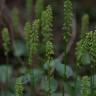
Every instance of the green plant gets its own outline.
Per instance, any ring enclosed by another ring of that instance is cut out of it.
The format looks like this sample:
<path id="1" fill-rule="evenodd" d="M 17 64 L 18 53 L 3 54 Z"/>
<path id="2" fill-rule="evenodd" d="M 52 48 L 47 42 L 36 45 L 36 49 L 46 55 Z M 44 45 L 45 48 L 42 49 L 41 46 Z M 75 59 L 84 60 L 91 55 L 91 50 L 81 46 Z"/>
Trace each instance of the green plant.
<path id="1" fill-rule="evenodd" d="M 26 23 L 25 28 L 25 40 L 27 51 L 27 60 L 26 58 L 27 62 L 25 63 L 28 63 L 29 68 L 28 66 L 28 72 L 31 76 L 32 74 L 31 79 L 32 81 L 31 85 L 33 92 L 32 90 L 32 95 L 34 91 L 34 82 L 35 84 L 34 78 L 35 80 L 34 76 L 34 72 L 30 70 L 32 69 L 30 68 L 29 67 L 30 67 L 34 68 L 32 67 L 33 63 L 33 62 L 32 58 L 34 54 L 35 55 L 38 49 L 38 42 L 39 38 L 38 35 L 40 24 L 40 23 L 39 19 L 38 19 L 34 21 L 32 25 L 30 23 Z"/>
<path id="2" fill-rule="evenodd" d="M 79 96 L 77 95 L 84 96 L 88 96 L 92 95 L 95 96 L 96 94 L 95 76 L 92 76 L 95 74 L 95 70 L 96 64 L 95 66 L 96 60 L 96 31 L 88 32 L 89 24 L 89 16 L 86 14 L 82 17 L 81 32 L 80 40 L 77 42 L 76 49 L 76 63 L 74 73 L 73 71 L 71 67 L 72 66 L 67 65 L 68 56 L 67 51 L 66 53 L 67 47 L 70 42 L 70 37 L 74 35 L 72 33 L 73 15 L 73 7 L 71 0 L 65 0 L 64 3 L 64 18 L 63 31 L 64 31 L 63 35 L 64 47 L 63 45 L 64 51 L 62 56 L 62 54 L 56 58 L 55 59 L 53 58 L 54 54 L 53 33 L 53 15 L 55 15 L 56 15 L 56 11 L 55 14 L 53 14 L 52 8 L 49 4 L 46 9 L 46 10 L 43 11 L 44 7 L 44 0 L 36 0 L 35 7 L 36 19 L 32 22 L 30 22 L 32 10 L 32 8 L 34 8 L 33 4 L 34 0 L 27 0 L 26 3 L 27 22 L 24 27 L 24 41 L 21 45 L 21 39 L 19 40 L 14 40 L 13 48 L 15 56 L 19 58 L 19 56 L 21 61 L 17 66 L 20 64 L 18 71 L 16 68 L 16 73 L 19 77 L 19 79 L 16 75 L 16 82 L 15 86 L 16 96 L 37 96 L 37 93 L 42 96 L 66 96 L 66 92 L 69 96 Z M 7 81 L 9 84 L 9 78 L 11 83 L 11 74 L 13 77 L 12 71 L 12 67 L 8 66 L 0 66 L 0 81 L 1 81 L 0 85 L 3 81 L 4 85 Z M 3 45 L 5 52 L 5 54 L 7 57 L 10 50 L 9 49 L 10 40 L 9 36 L 8 31 L 5 27 L 2 33 L 3 41 Z M 78 74 L 81 67 L 86 66 L 86 65 L 90 67 L 91 65 L 91 69 L 90 76 L 86 76 L 82 77 Z M 17 9 L 13 8 L 13 26 L 15 27 L 15 31 L 17 30 L 18 24 L 19 22 Z M 38 55 L 36 54 L 40 55 L 36 57 L 36 61 L 38 57 L 42 58 L 44 62 L 40 61 L 40 67 L 39 65 L 37 69 L 37 65 L 34 67 L 33 59 L 34 55 Z M 0 92 L 0 96 L 9 96 L 13 95 L 14 96 L 15 92 L 14 94 L 9 93 L 9 89 L 8 92 Z M 24 60 L 26 62 L 23 62 L 23 56 L 25 56 L 26 54 L 26 60 Z M 41 52 L 37 49 L 41 49 L 44 51 L 42 52 Z M 53 5 L 57 3 L 52 1 Z M 64 65 L 62 62 L 64 58 Z M 29 93 L 26 92 L 26 88 L 27 89 Z M 11 87 L 14 89 L 14 86 Z M 41 55 L 40 53 L 42 53 L 42 57 Z M 14 62 L 15 64 L 15 60 L 13 60 Z M 61 9 L 60 12 L 62 11 Z M 62 60 L 60 59 L 63 58 Z"/>
<path id="3" fill-rule="evenodd" d="M 52 25 L 53 20 L 53 16 L 51 6 L 49 5 L 45 11 L 43 11 L 41 18 L 41 28 L 43 39 L 44 45 L 47 41 L 51 41 L 52 39 L 52 32 L 51 34 L 52 30 L 53 23 Z"/>
<path id="4" fill-rule="evenodd" d="M 34 21 L 32 27 L 32 28 L 29 39 L 30 39 L 29 42 L 29 55 L 28 59 L 29 57 L 28 64 L 32 64 L 32 57 L 35 53 L 36 54 L 38 46 L 38 42 L 39 36 L 38 38 L 39 26 L 39 19 L 38 19 Z"/>
<path id="5" fill-rule="evenodd" d="M 49 86 L 48 94 L 46 95 L 50 96 L 51 92 L 50 94 L 51 91 L 50 86 L 50 66 L 49 68 L 50 64 L 49 66 L 51 60 L 53 59 L 52 56 L 54 53 L 53 49 L 54 51 L 54 49 L 52 41 L 52 32 L 51 34 L 52 30 L 52 26 L 54 26 L 52 24 L 53 20 L 53 16 L 51 6 L 48 6 L 46 10 L 42 13 L 41 20 L 41 28 L 42 26 L 41 30 L 42 28 L 43 43 L 45 44 L 44 49 L 45 47 L 45 58 L 46 56 L 45 61 L 47 61 L 48 66 L 49 64 L 48 69 L 48 76 L 47 76 L 49 83 L 48 82 Z"/>
<path id="6" fill-rule="evenodd" d="M 64 21 L 63 28 L 64 32 L 63 36 L 64 42 L 64 48 L 65 54 L 64 52 L 65 55 L 65 57 L 64 62 L 66 66 L 67 61 L 67 57 L 66 50 L 67 44 L 69 40 L 72 30 L 72 23 L 73 13 L 73 9 L 71 0 L 65 0 L 64 3 Z M 63 68 L 65 68 L 64 73 L 64 78 L 66 78 L 66 74 L 65 76 L 66 72 L 66 67 Z M 63 87 L 63 96 L 64 96 L 64 85 Z"/>
<path id="7" fill-rule="evenodd" d="M 68 41 L 72 31 L 72 23 L 73 13 L 73 9 L 71 0 L 65 0 L 64 3 L 64 22 L 63 26 L 64 34 L 63 36 L 65 44 L 69 42 Z"/>
<path id="8" fill-rule="evenodd" d="M 82 65 L 83 62 L 82 61 L 83 57 L 82 59 L 83 55 L 86 59 L 87 58 L 91 61 L 89 61 L 88 60 L 84 62 L 88 64 L 95 63 L 96 63 L 95 59 L 96 57 L 95 53 L 96 55 L 96 42 L 95 44 L 96 40 L 96 32 L 95 31 L 93 32 L 89 32 L 88 34 L 88 31 L 85 35 L 85 37 L 80 40 L 77 44 L 76 53 L 78 63 L 79 61 Z M 83 61 L 84 61 L 84 60 L 83 59 Z M 86 56 L 87 56 L 87 57 L 86 57 Z"/>
<path id="9" fill-rule="evenodd" d="M 16 81 L 16 87 L 15 85 L 16 92 L 16 96 L 25 96 L 23 95 L 24 87 L 21 79 L 17 78 Z"/>
<path id="10" fill-rule="evenodd" d="M 95 44 L 96 40 L 96 31 L 92 31 L 94 32 L 88 32 L 90 33 L 87 32 L 83 38 L 77 43 L 77 47 L 76 51 L 77 61 L 79 67 L 82 65 L 90 64 L 91 65 L 91 76 L 90 80 L 91 86 L 91 94 L 93 94 L 94 90 L 93 91 L 94 83 L 94 77 L 92 75 L 93 74 L 95 73 L 95 69 L 96 57 L 96 42 Z"/>
<path id="11" fill-rule="evenodd" d="M 27 22 L 24 27 L 24 38 L 26 46 L 27 52 L 29 51 L 30 46 L 29 42 L 30 40 L 30 36 L 32 29 L 32 27 L 30 23 L 28 22 Z"/>
<path id="12" fill-rule="evenodd" d="M 8 52 L 10 51 L 9 44 L 10 46 L 10 41 L 8 29 L 6 28 L 4 28 L 2 32 L 3 45 L 5 51 L 5 55 L 7 60 L 6 59 L 7 63 L 8 65 Z"/>
<path id="13" fill-rule="evenodd" d="M 90 96 L 90 78 L 88 76 L 84 76 L 83 78 L 82 76 L 81 83 L 81 96 Z"/>

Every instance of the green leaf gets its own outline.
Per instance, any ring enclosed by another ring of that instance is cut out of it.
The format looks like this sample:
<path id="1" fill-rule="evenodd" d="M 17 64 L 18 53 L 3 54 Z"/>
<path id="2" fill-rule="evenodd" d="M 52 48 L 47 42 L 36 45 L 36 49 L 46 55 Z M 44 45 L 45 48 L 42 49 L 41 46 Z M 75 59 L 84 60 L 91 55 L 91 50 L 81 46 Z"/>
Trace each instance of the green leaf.
<path id="1" fill-rule="evenodd" d="M 41 79 L 43 75 L 43 71 L 40 69 L 35 69 L 31 70 L 31 73 L 30 71 L 31 74 L 27 73 L 27 70 L 24 68 L 25 71 L 22 73 L 25 75 L 22 75 L 19 77 L 17 78 L 20 78 L 24 84 L 28 84 L 26 83 L 31 82 L 32 72 L 33 72 L 34 76 L 34 85 L 38 84 L 38 83 Z M 25 74 L 23 73 L 25 72 Z"/>
<path id="2" fill-rule="evenodd" d="M 59 63 L 59 60 L 57 59 L 55 59 L 49 62 L 51 63 L 49 64 L 46 62 L 44 65 L 44 69 L 47 70 L 49 69 L 47 68 L 55 68 L 56 63 Z"/>
<path id="3" fill-rule="evenodd" d="M 10 91 L 2 91 L 1 93 L 0 91 L 0 96 L 16 96 L 15 93 L 11 93 Z"/>
<path id="4" fill-rule="evenodd" d="M 87 53 L 85 53 L 82 58 L 81 61 L 83 65 L 90 64 L 91 62 L 91 58 L 89 54 Z"/>
<path id="5" fill-rule="evenodd" d="M 18 57 L 22 56 L 26 54 L 26 48 L 24 44 L 25 43 L 19 40 L 15 40 L 13 44 L 14 51 L 14 55 L 17 57 Z"/>
<path id="6" fill-rule="evenodd" d="M 80 79 L 81 78 L 77 76 L 77 78 L 76 82 L 64 82 L 64 90 L 68 95 L 69 96 L 78 96 L 79 93 L 80 95 L 80 90 L 81 88 L 80 83 L 81 85 Z"/>
<path id="7" fill-rule="evenodd" d="M 48 77 L 46 77 L 42 79 L 41 84 L 41 88 L 44 92 L 48 92 L 49 90 L 49 82 L 47 78 Z M 57 83 L 55 79 L 51 77 L 50 78 L 50 90 L 51 92 L 49 93 L 52 93 L 56 91 L 57 87 Z"/>
<path id="8" fill-rule="evenodd" d="M 71 85 L 67 82 L 64 83 L 64 87 L 65 91 L 70 95 L 68 96 L 75 96 L 75 90 L 74 86 Z"/>
<path id="9" fill-rule="evenodd" d="M 43 71 L 40 69 L 33 69 L 34 76 L 34 80 L 36 82 L 34 82 L 36 86 L 38 84 L 43 76 Z"/>
<path id="10" fill-rule="evenodd" d="M 70 67 L 67 65 L 63 64 L 60 62 L 56 63 L 56 67 L 55 65 L 56 70 L 59 74 L 59 75 L 63 77 L 65 74 L 68 79 L 70 77 L 73 76 L 73 72 L 71 68 L 72 67 Z"/>
<path id="11" fill-rule="evenodd" d="M 0 82 L 6 83 L 5 82 L 11 79 L 12 73 L 12 67 L 7 65 L 1 65 L 0 68 Z"/>
<path id="12" fill-rule="evenodd" d="M 65 75 L 66 75 L 68 79 L 70 76 L 73 76 L 73 71 L 70 66 L 64 64 L 63 65 L 59 59 L 55 59 L 51 61 L 49 65 L 47 62 L 44 64 L 44 69 L 47 70 L 49 69 L 47 68 L 51 68 L 52 70 L 52 68 L 56 69 L 56 70 L 59 74 L 59 75 L 63 77 Z"/>

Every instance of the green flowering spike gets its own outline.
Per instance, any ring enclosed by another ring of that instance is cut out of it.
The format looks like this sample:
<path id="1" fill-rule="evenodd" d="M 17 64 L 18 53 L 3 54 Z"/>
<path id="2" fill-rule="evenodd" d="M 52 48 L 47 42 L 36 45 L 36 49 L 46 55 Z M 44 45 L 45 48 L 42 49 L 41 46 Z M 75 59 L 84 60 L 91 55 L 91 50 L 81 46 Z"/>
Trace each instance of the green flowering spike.
<path id="1" fill-rule="evenodd" d="M 86 32 L 87 33 L 88 32 L 89 22 L 89 17 L 86 13 L 82 18 L 81 31 L 81 37 L 82 39 Z"/>
<path id="2" fill-rule="evenodd" d="M 9 46 L 10 42 L 9 33 L 7 28 L 4 28 L 2 32 L 3 45 L 3 46 L 5 50 L 5 55 L 7 55 L 9 51 Z"/>
<path id="3" fill-rule="evenodd" d="M 25 96 L 23 95 L 24 87 L 24 86 L 21 79 L 16 79 L 16 84 L 15 88 L 16 92 L 16 96 Z"/>
<path id="4" fill-rule="evenodd" d="M 67 42 L 71 32 L 72 32 L 72 23 L 73 13 L 72 4 L 71 0 L 65 0 L 64 5 L 64 23 L 63 27 L 64 31 L 64 41 Z"/>
<path id="5" fill-rule="evenodd" d="M 18 9 L 15 7 L 12 11 L 12 16 L 13 24 L 15 31 L 18 31 L 19 21 L 18 13 Z"/>
<path id="6" fill-rule="evenodd" d="M 35 11 L 37 19 L 38 18 L 42 17 L 41 16 L 41 14 L 44 8 L 44 0 L 36 0 Z"/>
<path id="7" fill-rule="evenodd" d="M 41 18 L 41 22 L 42 32 L 43 38 L 44 36 L 43 42 L 45 42 L 49 40 L 49 41 L 52 40 L 52 32 L 51 34 L 53 25 L 52 24 L 53 20 L 53 16 L 51 6 L 49 5 L 45 11 L 43 11 Z"/>
<path id="8" fill-rule="evenodd" d="M 32 64 L 32 55 L 36 53 L 37 51 L 38 46 L 38 42 L 39 36 L 38 37 L 39 33 L 38 35 L 40 24 L 39 19 L 38 19 L 34 21 L 32 25 L 32 28 L 29 39 L 30 39 L 29 42 L 30 49 L 29 50 L 29 64 Z"/>
<path id="9" fill-rule="evenodd" d="M 32 29 L 31 25 L 28 21 L 25 25 L 24 30 L 24 35 L 26 46 L 28 52 L 29 49 L 30 44 L 29 46 L 30 36 Z"/>
<path id="10" fill-rule="evenodd" d="M 26 0 L 26 3 L 27 15 L 28 20 L 30 17 L 32 12 L 32 8 L 33 0 Z"/>
<path id="11" fill-rule="evenodd" d="M 29 44 L 30 42 L 30 48 L 33 52 L 33 54 L 36 53 L 38 45 L 38 41 L 39 37 L 38 38 L 39 27 L 40 23 L 39 25 L 39 18 L 37 21 L 36 19 L 33 23 L 32 27 L 32 31 L 30 35 L 30 39 Z"/>
<path id="12" fill-rule="evenodd" d="M 41 18 L 41 22 L 42 32 L 43 38 L 43 42 L 45 45 L 45 47 L 46 59 L 50 58 L 50 57 L 53 53 L 53 49 L 52 38 L 53 34 L 52 33 L 52 29 L 53 25 L 52 24 L 53 20 L 53 16 L 51 6 L 49 5 L 45 11 L 43 11 Z"/>
<path id="13" fill-rule="evenodd" d="M 46 10 L 44 11 L 43 12 L 41 18 L 41 25 L 43 40 L 44 46 L 45 50 L 44 48 L 45 52 L 45 61 L 46 59 L 45 63 L 47 61 L 49 71 L 48 72 L 48 77 L 47 75 L 48 79 L 49 83 L 50 81 L 50 69 L 50 65 L 49 65 L 51 60 L 53 59 L 52 56 L 54 53 L 53 49 L 54 51 L 53 47 L 52 38 L 53 35 L 52 34 L 52 29 L 53 25 L 52 24 L 53 20 L 53 16 L 51 6 L 48 6 Z M 50 96 L 51 89 L 50 88 L 50 83 L 49 84 L 49 89 L 47 94 L 49 95 L 47 96 Z"/>
<path id="14" fill-rule="evenodd" d="M 90 78 L 88 76 L 84 76 L 81 81 L 81 96 L 90 96 Z"/>

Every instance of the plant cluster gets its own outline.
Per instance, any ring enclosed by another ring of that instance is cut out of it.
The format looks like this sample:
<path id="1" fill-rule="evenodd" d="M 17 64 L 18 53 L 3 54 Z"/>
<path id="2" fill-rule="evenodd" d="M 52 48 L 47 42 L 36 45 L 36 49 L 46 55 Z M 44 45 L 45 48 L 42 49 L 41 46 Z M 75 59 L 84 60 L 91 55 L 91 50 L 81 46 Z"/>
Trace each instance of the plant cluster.
<path id="1" fill-rule="evenodd" d="M 95 73 L 96 53 L 96 30 L 91 32 L 88 32 L 89 24 L 89 16 L 86 14 L 82 17 L 81 32 L 80 40 L 77 42 L 76 49 L 76 63 L 75 67 L 77 67 L 76 71 L 74 72 L 73 72 L 72 68 L 68 65 L 67 64 L 67 55 L 65 49 L 64 52 L 64 62 L 65 64 L 62 63 L 60 58 L 56 58 L 56 59 L 53 58 L 54 54 L 53 34 L 52 32 L 53 26 L 53 13 L 52 8 L 49 4 L 46 9 L 46 10 L 43 11 L 44 6 L 43 2 L 45 1 L 43 0 L 36 0 L 35 13 L 36 11 L 36 18 L 32 23 L 29 21 L 29 17 L 31 16 L 33 0 L 30 0 L 26 1 L 27 5 L 26 5 L 28 21 L 25 23 L 24 30 L 24 42 L 26 51 L 27 51 L 24 58 L 26 58 L 26 62 L 24 62 L 23 67 L 26 69 L 18 69 L 20 70 L 20 74 L 18 79 L 16 76 L 16 82 L 15 86 L 16 96 L 25 96 L 24 91 L 25 93 L 25 85 L 29 84 L 28 88 L 30 85 L 31 92 L 30 92 L 32 96 L 37 96 L 38 91 L 42 92 L 48 96 L 65 96 L 66 93 L 71 95 L 69 96 L 77 96 L 77 94 L 80 90 L 80 96 L 90 96 L 94 91 L 94 96 L 95 96 L 95 90 L 92 89 L 95 88 L 95 77 L 93 76 Z M 64 35 L 63 33 L 64 46 L 66 50 L 66 48 L 70 38 L 69 38 L 72 32 L 73 9 L 71 0 L 65 0 L 64 5 L 64 22 L 63 27 Z M 33 60 L 33 56 L 39 52 L 39 42 L 41 48 L 43 44 L 44 55 L 44 59 L 43 56 L 39 56 L 45 61 L 39 63 L 45 63 L 43 64 L 37 68 L 34 67 Z M 9 51 L 10 38 L 9 37 L 8 29 L 4 28 L 3 32 L 2 30 L 3 46 L 5 51 L 5 55 L 7 56 Z M 78 73 L 74 73 L 79 70 L 79 66 L 81 69 L 82 65 L 86 65 L 87 64 L 91 65 L 91 76 L 87 76 L 81 77 Z M 14 14 L 14 27 L 18 26 L 18 19 L 16 14 Z M 10 73 L 7 68 L 2 66 L 0 70 L 1 74 L 3 69 L 7 70 L 6 73 L 9 72 L 11 75 L 11 71 Z M 57 92 L 59 83 L 60 82 L 60 92 Z M 70 76 L 73 80 L 75 80 L 70 82 Z M 24 61 L 22 60 L 21 60 L 20 56 L 18 56 L 19 60 Z M 40 42 L 39 39 L 43 39 Z M 20 45 L 18 49 L 20 48 L 22 49 Z M 55 78 L 55 74 L 56 72 L 56 76 Z M 61 91 L 62 89 L 63 91 L 62 93 Z M 3 80 L 0 79 L 2 82 Z M 31 95 L 26 94 L 29 96 Z M 14 12 L 15 13 L 16 9 Z M 78 63 L 78 68 L 77 66 Z"/>
<path id="2" fill-rule="evenodd" d="M 96 59 L 96 55 L 95 54 L 96 54 L 96 43 L 95 42 L 96 42 L 96 32 L 95 31 L 94 32 L 89 32 L 89 33 L 87 32 L 85 35 L 84 38 L 81 39 L 80 41 L 77 43 L 77 48 L 76 49 L 77 51 L 76 51 L 76 54 L 77 54 L 77 61 L 82 64 L 83 61 L 82 61 L 83 57 L 88 58 L 88 60 L 86 61 L 86 63 L 91 64 L 91 63 L 96 63 L 95 59 Z M 90 61 L 88 62 L 88 61 Z"/>
<path id="3" fill-rule="evenodd" d="M 78 67 L 82 67 L 82 65 L 86 65 L 84 66 L 89 65 L 91 66 L 90 70 L 91 74 L 89 82 L 90 82 L 90 88 L 88 90 L 90 89 L 90 94 L 93 94 L 92 96 L 95 96 L 95 93 L 92 92 L 96 91 L 94 89 L 95 84 L 94 83 L 94 78 L 95 80 L 94 76 L 95 72 L 95 69 L 96 65 L 95 67 L 96 59 L 96 42 L 95 44 L 96 40 L 96 31 L 95 30 L 90 32 L 88 32 L 88 22 L 89 20 L 87 15 L 85 15 L 82 20 L 83 20 L 82 23 L 83 21 L 82 25 L 83 23 L 82 27 L 81 38 L 79 41 L 78 43 L 77 41 L 76 53 L 77 59 L 77 63 Z M 86 95 L 87 96 L 91 96 L 89 95 L 87 94 L 89 94 L 86 90 L 84 93 L 85 95 L 84 96 Z M 84 86 L 86 86 L 85 84 Z"/>

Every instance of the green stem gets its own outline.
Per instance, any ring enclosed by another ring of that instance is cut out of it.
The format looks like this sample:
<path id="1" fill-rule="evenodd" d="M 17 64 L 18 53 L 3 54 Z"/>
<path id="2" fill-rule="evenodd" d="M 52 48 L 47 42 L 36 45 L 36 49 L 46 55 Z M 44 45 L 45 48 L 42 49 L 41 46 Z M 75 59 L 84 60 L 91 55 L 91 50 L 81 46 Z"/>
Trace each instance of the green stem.
<path id="1" fill-rule="evenodd" d="M 77 81 L 78 77 L 77 79 L 78 72 L 78 68 L 77 64 L 75 65 L 76 75 L 75 86 L 75 96 L 77 96 Z"/>
<path id="2" fill-rule="evenodd" d="M 48 78 L 49 85 L 48 96 L 52 95 L 50 93 L 51 90 L 50 85 L 50 73 L 49 71 Z"/>
<path id="3" fill-rule="evenodd" d="M 8 72 L 9 74 L 8 70 L 9 72 L 8 68 L 9 60 L 8 56 L 8 52 L 5 53 L 6 59 L 7 72 L 6 70 L 7 77 L 6 80 L 7 78 L 6 82 L 8 83 Z"/>
<path id="4" fill-rule="evenodd" d="M 63 84 L 63 89 L 62 96 L 64 96 L 64 81 Z"/>
<path id="5" fill-rule="evenodd" d="M 64 76 L 63 80 L 64 78 L 63 85 L 63 91 L 62 96 L 65 96 L 64 85 L 64 83 L 66 79 L 66 70 L 67 58 L 67 53 L 65 53 L 65 59 L 63 60 L 65 60 L 64 64 L 65 62 L 64 71 Z"/>
<path id="6" fill-rule="evenodd" d="M 92 69 L 93 65 L 91 65 L 91 74 L 90 83 L 91 91 L 91 95 L 93 96 L 93 75 L 92 77 L 93 73 L 93 70 Z"/>
<path id="7" fill-rule="evenodd" d="M 95 69 L 95 65 L 93 61 L 93 73 L 92 77 L 93 81 L 92 79 L 93 85 L 93 96 L 94 94 L 94 79 Z"/>

